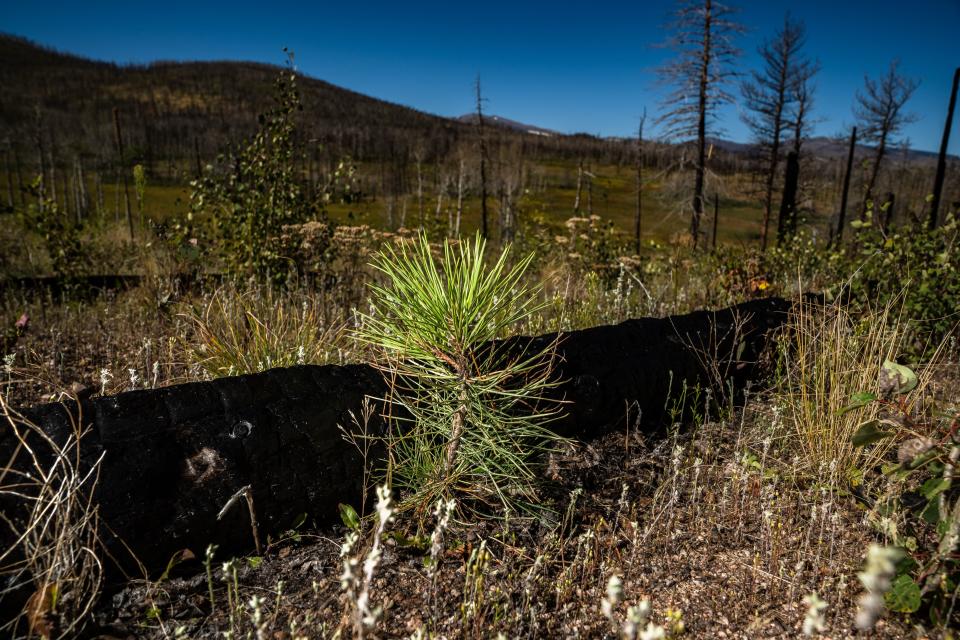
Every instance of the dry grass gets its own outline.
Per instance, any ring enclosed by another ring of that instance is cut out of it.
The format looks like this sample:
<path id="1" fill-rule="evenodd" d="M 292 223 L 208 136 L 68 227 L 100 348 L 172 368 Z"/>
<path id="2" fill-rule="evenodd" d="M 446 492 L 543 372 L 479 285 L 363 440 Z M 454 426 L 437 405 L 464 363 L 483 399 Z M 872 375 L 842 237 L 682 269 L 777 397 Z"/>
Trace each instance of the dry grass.
<path id="1" fill-rule="evenodd" d="M 802 454 L 799 459 L 802 470 L 822 476 L 828 472 L 832 482 L 873 467 L 885 457 L 897 441 L 888 439 L 869 447 L 855 447 L 851 439 L 862 424 L 884 418 L 882 404 L 870 403 L 853 408 L 853 394 L 870 393 L 880 397 L 881 373 L 885 361 L 896 361 L 902 355 L 906 341 L 906 328 L 901 319 L 899 301 L 895 300 L 880 308 L 864 310 L 856 315 L 839 302 L 824 304 L 808 303 L 797 305 L 795 317 L 790 329 L 791 339 L 782 351 L 782 369 L 776 385 L 776 397 L 788 424 L 788 436 L 793 438 Z M 905 399 L 908 407 L 923 399 L 934 366 L 926 366 L 919 374 L 919 384 Z"/>
<path id="2" fill-rule="evenodd" d="M 206 302 L 202 309 L 192 309 L 184 314 L 193 326 L 192 336 L 183 343 L 189 362 L 198 367 L 210 378 L 259 372 L 271 368 L 307 364 L 324 364 L 343 361 L 344 353 L 336 347 L 343 342 L 339 339 L 346 323 L 334 313 L 320 296 L 306 293 L 278 292 L 272 289 L 257 288 L 245 290 L 218 289 Z"/>
<path id="3" fill-rule="evenodd" d="M 23 512 L 7 511 L 2 514 L 3 525 L 8 529 L 10 544 L 0 551 L 0 574 L 4 577 L 5 587 L 0 597 L 16 597 L 17 592 L 32 592 L 21 615 L 0 630 L 14 638 L 24 634 L 55 638 L 75 637 L 90 620 L 90 614 L 100 594 L 102 567 L 98 554 L 98 515 L 92 497 L 102 456 L 91 463 L 81 460 L 80 443 L 84 435 L 81 416 L 71 416 L 72 431 L 64 442 L 58 443 L 41 429 L 13 412 L 0 394 L 0 404 L 5 422 L 14 435 L 16 446 L 12 457 L 0 471 L 0 494 L 5 501 L 18 502 L 24 506 Z"/>

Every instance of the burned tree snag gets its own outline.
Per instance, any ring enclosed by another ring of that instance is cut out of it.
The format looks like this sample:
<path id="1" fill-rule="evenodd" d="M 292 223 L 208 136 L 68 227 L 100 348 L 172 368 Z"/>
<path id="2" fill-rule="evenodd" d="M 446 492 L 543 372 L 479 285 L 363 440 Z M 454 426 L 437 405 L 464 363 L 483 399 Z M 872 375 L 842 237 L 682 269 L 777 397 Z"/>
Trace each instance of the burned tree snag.
<path id="1" fill-rule="evenodd" d="M 848 202 L 848 197 L 856 145 L 857 137 L 857 127 L 854 126 L 851 133 L 845 173 L 843 182 L 840 207 L 836 233 L 836 240 L 838 244 L 841 242 L 845 225 L 845 220 Z"/>
<path id="2" fill-rule="evenodd" d="M 778 244 L 782 244 L 785 239 L 792 236 L 796 233 L 797 223 L 796 201 L 798 189 L 799 173 L 799 162 L 797 153 L 791 150 L 787 157 L 784 187 L 778 219 Z"/>
<path id="3" fill-rule="evenodd" d="M 117 169 L 122 181 L 126 217 L 130 239 L 133 240 L 134 236 L 134 231 L 127 176 L 124 164 L 124 148 L 119 113 L 120 112 L 115 106 L 112 111 L 113 117 L 116 151 L 117 153 Z"/>
<path id="4" fill-rule="evenodd" d="M 938 213 L 945 176 L 946 158 L 958 90 L 958 84 L 960 84 L 960 66 L 954 72 L 950 98 L 939 152 L 932 196 L 929 223 L 929 227 L 932 231 L 938 224 Z"/>

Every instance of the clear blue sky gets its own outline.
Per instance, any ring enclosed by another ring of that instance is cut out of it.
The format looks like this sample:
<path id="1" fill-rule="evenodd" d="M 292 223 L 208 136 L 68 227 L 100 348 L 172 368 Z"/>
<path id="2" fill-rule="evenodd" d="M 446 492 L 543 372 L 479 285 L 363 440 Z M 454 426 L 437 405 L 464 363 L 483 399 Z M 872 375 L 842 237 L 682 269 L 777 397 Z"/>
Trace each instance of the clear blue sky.
<path id="1" fill-rule="evenodd" d="M 364 0 L 297 2 L 114 2 L 49 0 L 44 2 L 2 2 L 0 29 L 69 52 L 117 62 L 147 62 L 155 60 L 240 59 L 281 63 L 283 46 L 294 49 L 300 71 L 357 91 L 441 115 L 455 116 L 472 110 L 472 80 L 480 72 L 490 113 L 565 132 L 583 131 L 603 135 L 632 135 L 644 105 L 655 116 L 660 95 L 653 71 L 668 53 L 654 46 L 666 38 L 662 27 L 673 4 L 668 0 L 620 2 L 457 2 L 384 2 Z M 953 68 L 960 64 L 960 0 L 805 0 L 801 2 L 770 0 L 734 2 L 749 33 L 740 39 L 742 72 L 757 65 L 756 46 L 780 24 L 787 9 L 808 24 L 808 53 L 824 65 L 818 77 L 816 115 L 823 119 L 815 133 L 831 136 L 852 123 L 851 104 L 865 74 L 880 74 L 893 58 L 900 58 L 902 71 L 922 81 L 908 107 L 921 118 L 905 131 L 915 149 L 938 149 Z M 727 137 L 742 142 L 749 137 L 733 105 L 722 115 Z M 949 150 L 960 155 L 960 127 L 955 127 Z"/>

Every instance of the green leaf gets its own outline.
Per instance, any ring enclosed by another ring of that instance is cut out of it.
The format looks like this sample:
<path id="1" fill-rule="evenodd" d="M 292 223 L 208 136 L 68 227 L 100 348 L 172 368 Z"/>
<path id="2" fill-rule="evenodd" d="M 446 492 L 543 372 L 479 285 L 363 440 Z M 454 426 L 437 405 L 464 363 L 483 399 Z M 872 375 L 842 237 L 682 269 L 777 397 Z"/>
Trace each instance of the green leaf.
<path id="1" fill-rule="evenodd" d="M 922 519 L 929 524 L 936 525 L 941 520 L 941 516 L 939 506 L 939 499 L 934 499 L 929 501 L 921 516 Z"/>
<path id="2" fill-rule="evenodd" d="M 949 479 L 941 477 L 935 477 L 927 480 L 921 487 L 920 491 L 923 496 L 929 500 L 933 499 L 935 497 L 950 487 L 951 482 Z"/>
<path id="3" fill-rule="evenodd" d="M 889 437 L 893 435 L 893 432 L 881 430 L 877 421 L 869 421 L 860 427 L 851 439 L 854 446 L 865 446 Z"/>
<path id="4" fill-rule="evenodd" d="M 881 384 L 884 383 L 884 377 L 895 384 L 895 392 L 902 395 L 908 393 L 917 387 L 918 381 L 917 375 L 909 368 L 886 359 L 883 365 L 881 375 Z"/>
<path id="5" fill-rule="evenodd" d="M 341 519 L 348 528 L 355 531 L 359 531 L 360 527 L 360 519 L 357 513 L 353 507 L 347 504 L 339 503 L 338 508 Z"/>
<path id="6" fill-rule="evenodd" d="M 386 538 L 391 538 L 396 542 L 398 547 L 407 548 L 411 548 L 423 551 L 429 547 L 429 538 L 421 535 L 408 536 L 395 532 L 389 532 Z"/>
<path id="7" fill-rule="evenodd" d="M 890 590 L 885 597 L 887 607 L 892 611 L 904 613 L 911 613 L 915 612 L 919 609 L 921 602 L 921 595 L 920 588 L 914 580 L 908 575 L 899 575 L 893 583 Z"/>
<path id="8" fill-rule="evenodd" d="M 877 400 L 877 396 L 875 394 L 867 392 L 860 392 L 852 395 L 850 400 L 851 404 L 841 409 L 839 413 L 841 415 L 850 411 L 867 405 Z"/>
<path id="9" fill-rule="evenodd" d="M 248 565 L 253 569 L 257 569 L 263 562 L 263 558 L 259 556 L 253 556 L 246 558 Z"/>

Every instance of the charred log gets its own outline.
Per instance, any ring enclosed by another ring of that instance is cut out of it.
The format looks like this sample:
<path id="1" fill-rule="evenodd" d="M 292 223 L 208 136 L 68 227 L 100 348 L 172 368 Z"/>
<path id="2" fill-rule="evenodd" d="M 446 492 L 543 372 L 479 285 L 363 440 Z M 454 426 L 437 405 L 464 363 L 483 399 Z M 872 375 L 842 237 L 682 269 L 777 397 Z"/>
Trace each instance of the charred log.
<path id="1" fill-rule="evenodd" d="M 234 506 L 220 519 L 217 515 L 234 494 L 249 485 L 263 541 L 305 518 L 319 526 L 337 518 L 337 502 L 358 503 L 363 492 L 364 465 L 375 465 L 383 452 L 371 451 L 366 460 L 340 429 L 356 430 L 366 398 L 383 398 L 388 389 L 382 375 L 370 365 L 301 366 L 256 374 L 23 409 L 15 420 L 36 424 L 55 442 L 63 442 L 80 425 L 89 426 L 81 447 L 83 461 L 89 465 L 103 456 L 94 498 L 99 507 L 104 550 L 122 569 L 136 575 L 141 564 L 149 572 L 162 571 L 173 554 L 187 548 L 200 557 L 211 542 L 226 552 L 243 552 L 254 548 L 248 509 Z M 716 399 L 725 390 L 742 390 L 747 381 L 762 377 L 761 361 L 771 331 L 784 324 L 791 304 L 780 298 L 750 302 L 716 312 L 705 311 L 661 319 L 646 318 L 561 334 L 512 338 L 499 344 L 502 348 L 532 353 L 557 343 L 557 399 L 565 399 L 564 416 L 552 426 L 559 434 L 587 441 L 630 424 L 652 433 L 674 418 L 669 401 L 685 387 L 714 388 Z M 28 461 L 9 423 L 0 429 L 0 459 L 7 468 L 24 468 Z M 24 506 L 10 496 L 2 496 L 0 507 L 14 522 Z M 381 403 L 365 428 L 374 436 L 385 433 Z M 37 436 L 29 442 L 37 458 L 51 455 L 45 442 Z M 10 542 L 7 530 L 0 542 Z"/>

